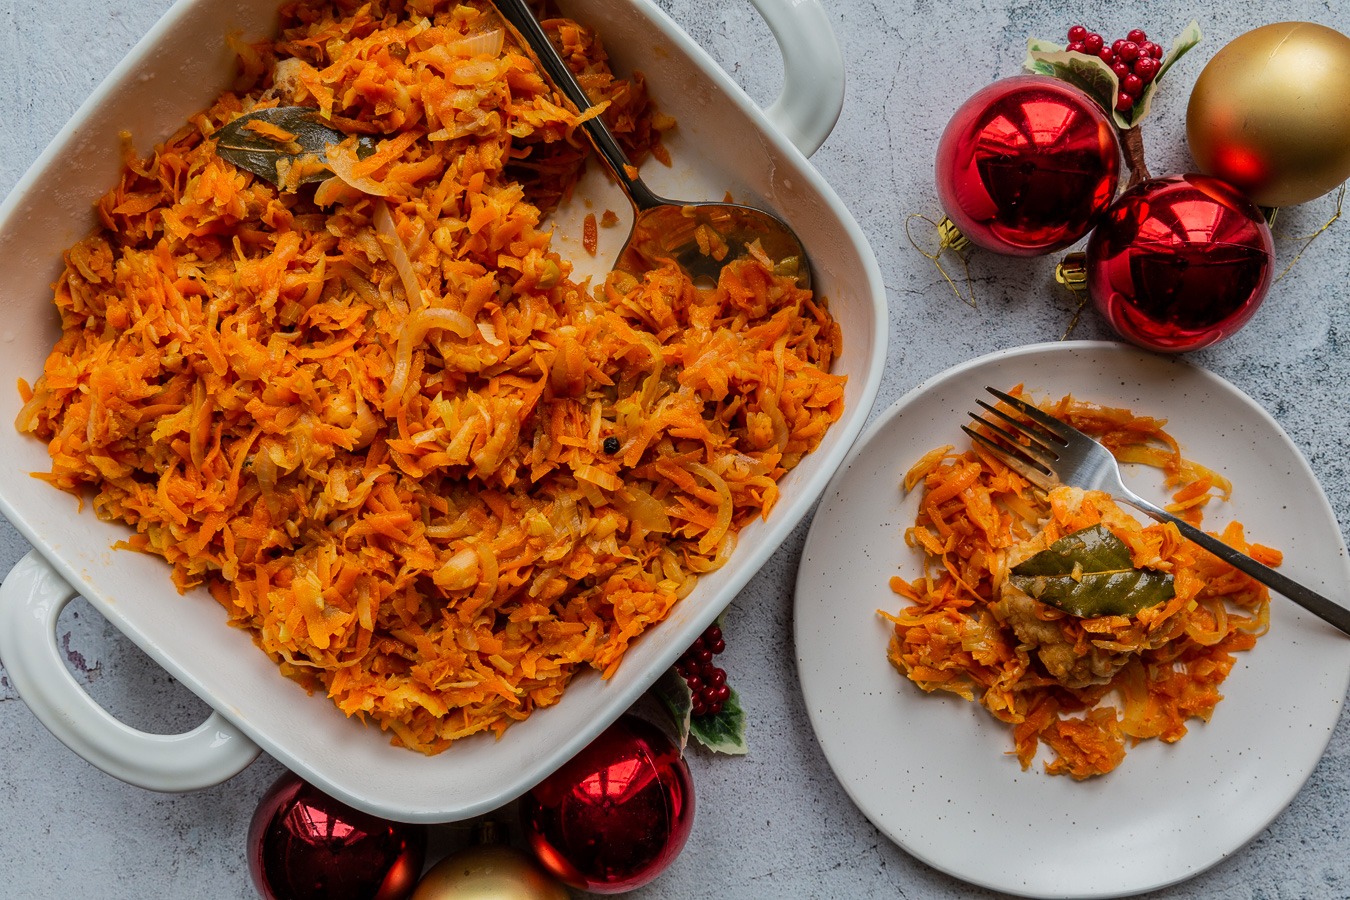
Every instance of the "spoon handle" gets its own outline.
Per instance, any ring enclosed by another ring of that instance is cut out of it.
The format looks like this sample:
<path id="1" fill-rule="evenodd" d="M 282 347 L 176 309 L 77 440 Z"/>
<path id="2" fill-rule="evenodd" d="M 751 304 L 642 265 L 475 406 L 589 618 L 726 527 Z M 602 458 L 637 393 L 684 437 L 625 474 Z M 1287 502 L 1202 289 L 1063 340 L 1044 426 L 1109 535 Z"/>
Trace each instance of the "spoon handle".
<path id="1" fill-rule="evenodd" d="M 544 71 L 555 87 L 582 113 L 589 109 L 593 104 L 534 16 L 525 0 L 492 0 L 498 11 L 518 40 L 531 51 L 535 61 Z M 638 211 L 661 205 L 664 201 L 644 184 L 600 116 L 594 116 L 582 123 L 582 128 L 605 163 L 613 173 Z"/>

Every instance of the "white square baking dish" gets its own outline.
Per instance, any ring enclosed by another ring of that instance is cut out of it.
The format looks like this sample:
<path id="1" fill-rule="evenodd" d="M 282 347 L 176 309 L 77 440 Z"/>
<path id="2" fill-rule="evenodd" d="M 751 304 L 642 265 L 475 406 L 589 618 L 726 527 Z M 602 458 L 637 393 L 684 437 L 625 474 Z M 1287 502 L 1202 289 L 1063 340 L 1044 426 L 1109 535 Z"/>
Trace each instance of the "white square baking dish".
<path id="1" fill-rule="evenodd" d="M 561 702 L 510 728 L 500 740 L 479 734 L 432 758 L 391 745 L 383 731 L 346 718 L 322 695 L 311 696 L 284 677 L 244 632 L 226 626 L 223 611 L 204 591 L 180 596 L 160 559 L 112 548 L 126 533 L 28 473 L 50 469 L 44 445 L 7 425 L 0 429 L 0 509 L 36 548 L 0 588 L 0 654 L 18 690 L 47 726 L 88 760 L 123 779 L 158 790 L 190 789 L 221 781 L 249 763 L 261 747 L 308 781 L 357 808 L 402 821 L 451 821 L 490 811 L 522 793 L 563 763 L 631 705 L 730 601 L 808 513 L 868 417 L 881 377 L 888 331 L 885 293 L 879 270 L 865 238 L 834 192 L 805 159 L 832 127 L 842 97 L 842 65 L 819 3 L 758 2 L 785 51 L 788 90 L 766 115 L 659 10 L 646 0 L 578 0 L 562 4 L 564 13 L 599 29 L 616 71 L 644 71 L 657 103 L 680 122 L 668 141 L 674 166 L 647 165 L 642 172 L 654 191 L 683 199 L 735 199 L 776 209 L 795 227 L 811 255 L 816 291 L 829 299 L 845 341 L 834 371 L 848 375 L 846 410 L 817 450 L 783 480 L 781 499 L 769 518 L 746 528 L 728 565 L 704 578 L 668 619 L 634 644 L 613 679 L 588 673 L 574 681 Z M 274 30 L 277 0 L 181 0 L 84 105 L 0 208 L 0 383 L 0 419 L 11 424 L 21 405 L 15 381 L 35 378 L 59 331 L 49 287 L 61 269 L 61 252 L 93 228 L 92 203 L 114 183 L 120 169 L 120 132 L 129 132 L 142 153 L 171 133 L 231 82 L 235 64 L 224 35 L 261 36 Z M 67 596 L 77 592 L 217 712 L 202 727 L 184 736 L 147 736 L 116 723 L 92 704 L 61 669 L 51 641 L 56 615 Z M 556 215 L 555 246 L 580 264 L 580 220 L 586 212 L 629 207 L 594 165 L 571 203 Z M 615 253 L 625 228 L 603 229 L 594 273 Z"/>

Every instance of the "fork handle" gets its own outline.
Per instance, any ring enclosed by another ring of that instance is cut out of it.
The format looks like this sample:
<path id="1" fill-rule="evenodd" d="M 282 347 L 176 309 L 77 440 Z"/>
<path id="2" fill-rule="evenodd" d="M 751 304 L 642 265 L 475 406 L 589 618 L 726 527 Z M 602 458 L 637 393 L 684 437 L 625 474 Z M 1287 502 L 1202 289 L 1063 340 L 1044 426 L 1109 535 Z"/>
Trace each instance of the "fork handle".
<path id="1" fill-rule="evenodd" d="M 1350 610 L 1261 563 L 1159 507 L 1128 492 L 1119 498 L 1156 520 L 1175 524 L 1182 535 L 1234 567 L 1282 594 L 1302 607 L 1350 636 Z"/>

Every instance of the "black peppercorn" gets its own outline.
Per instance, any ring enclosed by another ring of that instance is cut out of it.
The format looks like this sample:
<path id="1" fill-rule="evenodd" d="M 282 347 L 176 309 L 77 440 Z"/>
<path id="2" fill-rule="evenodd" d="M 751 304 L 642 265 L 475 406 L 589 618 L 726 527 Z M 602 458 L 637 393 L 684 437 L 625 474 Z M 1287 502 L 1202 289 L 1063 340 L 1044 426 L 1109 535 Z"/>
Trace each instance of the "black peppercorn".
<path id="1" fill-rule="evenodd" d="M 618 452 L 621 446 L 620 440 L 616 437 L 610 436 L 605 438 L 603 445 L 603 451 L 607 454 L 611 455 Z"/>

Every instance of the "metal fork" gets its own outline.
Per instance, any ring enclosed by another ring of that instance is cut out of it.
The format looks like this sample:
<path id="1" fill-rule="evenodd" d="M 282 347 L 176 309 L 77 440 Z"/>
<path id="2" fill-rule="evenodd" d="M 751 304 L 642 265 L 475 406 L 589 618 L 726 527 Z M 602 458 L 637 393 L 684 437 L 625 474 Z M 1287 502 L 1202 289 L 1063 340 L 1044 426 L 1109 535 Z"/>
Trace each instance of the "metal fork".
<path id="1" fill-rule="evenodd" d="M 961 426 L 968 435 L 1038 487 L 1046 490 L 1060 484 L 1091 490 L 1101 490 L 1158 521 L 1174 523 L 1182 535 L 1229 564 L 1275 590 L 1343 632 L 1350 635 L 1350 610 L 1264 565 L 1133 493 L 1124 485 L 1116 459 L 1102 444 L 1023 400 L 987 386 L 986 390 L 1025 418 L 1018 418 L 979 399 L 975 402 L 990 415 L 968 414 L 988 432 L 984 433 L 965 425 Z"/>

